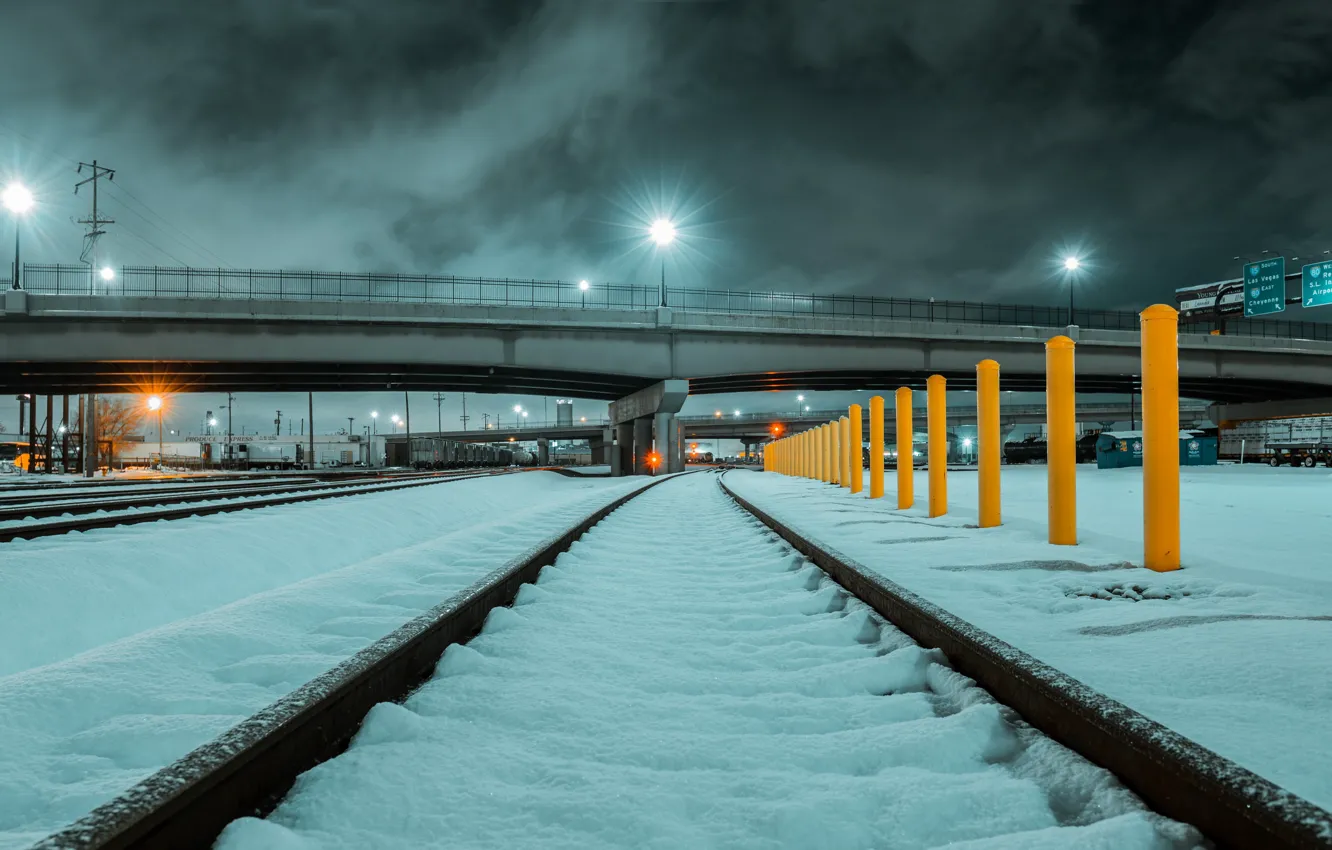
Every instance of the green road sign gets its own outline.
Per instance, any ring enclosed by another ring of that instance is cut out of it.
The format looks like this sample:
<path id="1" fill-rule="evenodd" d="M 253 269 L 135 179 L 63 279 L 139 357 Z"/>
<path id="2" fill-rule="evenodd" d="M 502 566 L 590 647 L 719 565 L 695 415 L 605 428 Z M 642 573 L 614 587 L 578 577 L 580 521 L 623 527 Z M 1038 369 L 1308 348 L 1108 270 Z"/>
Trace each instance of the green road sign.
<path id="1" fill-rule="evenodd" d="M 1332 260 L 1303 266 L 1301 278 L 1302 288 L 1302 306 L 1307 307 L 1325 306 L 1332 303 Z"/>
<path id="2" fill-rule="evenodd" d="M 1247 264 L 1243 268 L 1244 292 L 1244 317 L 1250 317 L 1285 311 L 1285 257 L 1280 257 Z"/>

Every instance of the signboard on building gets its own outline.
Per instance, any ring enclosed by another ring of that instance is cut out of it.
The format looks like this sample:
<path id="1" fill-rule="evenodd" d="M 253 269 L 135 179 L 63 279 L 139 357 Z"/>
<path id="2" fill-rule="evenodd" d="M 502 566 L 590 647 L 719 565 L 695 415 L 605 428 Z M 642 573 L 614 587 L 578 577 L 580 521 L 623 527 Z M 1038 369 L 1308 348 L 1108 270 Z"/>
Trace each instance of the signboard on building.
<path id="1" fill-rule="evenodd" d="M 1285 257 L 1279 257 L 1246 264 L 1243 268 L 1244 304 L 1244 317 L 1253 317 L 1282 312 L 1285 310 Z"/>
<path id="2" fill-rule="evenodd" d="M 275 435 L 230 435 L 192 435 L 185 438 L 187 442 L 203 443 L 236 444 L 267 442 L 277 442 L 280 438 Z M 288 441 L 296 443 L 297 439 L 288 437 Z"/>

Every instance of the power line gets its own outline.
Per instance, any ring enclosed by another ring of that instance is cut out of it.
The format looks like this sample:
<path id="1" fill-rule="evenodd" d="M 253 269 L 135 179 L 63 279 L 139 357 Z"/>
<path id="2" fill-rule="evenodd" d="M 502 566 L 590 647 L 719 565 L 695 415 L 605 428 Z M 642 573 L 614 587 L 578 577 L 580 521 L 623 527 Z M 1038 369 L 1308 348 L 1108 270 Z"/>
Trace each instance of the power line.
<path id="1" fill-rule="evenodd" d="M 163 235 L 174 240 L 180 246 L 188 250 L 194 250 L 190 246 L 163 230 L 136 210 L 117 199 L 120 205 L 120 209 L 133 215 L 150 227 L 155 229 Z M 191 264 L 182 262 L 181 265 L 193 265 Z M 164 253 L 168 253 L 164 250 L 160 249 Z"/>
<path id="2" fill-rule="evenodd" d="M 116 184 L 115 189 L 137 203 L 168 227 L 175 231 L 179 235 L 178 242 L 183 239 L 182 245 L 210 257 L 222 266 L 228 268 L 233 267 L 183 230 L 140 199 L 121 184 Z M 160 230 L 169 235 L 161 226 L 154 224 Z M 146 223 L 152 224 L 154 223 L 145 218 Z M 126 206 L 132 212 L 138 213 L 131 208 Z"/>
<path id="3" fill-rule="evenodd" d="M 185 262 L 145 237 L 142 236 L 123 223 L 119 224 L 121 231 L 129 235 L 143 243 L 155 251 L 173 260 L 177 265 L 188 268 L 190 264 Z"/>

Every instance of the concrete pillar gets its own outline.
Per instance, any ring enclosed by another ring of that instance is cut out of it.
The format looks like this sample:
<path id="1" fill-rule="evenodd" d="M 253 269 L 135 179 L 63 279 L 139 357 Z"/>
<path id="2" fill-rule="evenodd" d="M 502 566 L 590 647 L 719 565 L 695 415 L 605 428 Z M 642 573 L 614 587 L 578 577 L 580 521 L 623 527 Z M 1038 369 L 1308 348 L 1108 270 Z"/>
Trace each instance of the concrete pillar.
<path id="1" fill-rule="evenodd" d="M 683 471 L 682 436 L 682 427 L 674 413 L 658 413 L 653 417 L 655 450 L 661 458 L 661 472 L 676 472 Z"/>
<path id="2" fill-rule="evenodd" d="M 615 425 L 615 436 L 616 444 L 611 456 L 612 475 L 617 477 L 625 475 L 633 474 L 633 421 Z"/>
<path id="3" fill-rule="evenodd" d="M 613 465 L 612 459 L 614 444 L 614 429 L 608 427 L 603 429 L 600 435 L 588 438 L 591 455 L 590 464 L 595 465 Z"/>
<path id="4" fill-rule="evenodd" d="M 650 475 L 652 471 L 647 462 L 647 457 L 652 448 L 653 417 L 645 416 L 634 419 L 632 423 L 633 433 L 631 448 L 631 464 L 632 474 L 639 475 Z"/>
<path id="5" fill-rule="evenodd" d="M 669 472 L 675 473 L 684 471 L 685 465 L 685 455 L 686 449 L 684 427 L 677 417 L 673 417 L 675 427 L 673 449 L 670 457 Z"/>
<path id="6" fill-rule="evenodd" d="M 537 442 L 537 462 L 539 466 L 548 466 L 550 463 L 549 439 L 546 437 L 538 437 Z"/>

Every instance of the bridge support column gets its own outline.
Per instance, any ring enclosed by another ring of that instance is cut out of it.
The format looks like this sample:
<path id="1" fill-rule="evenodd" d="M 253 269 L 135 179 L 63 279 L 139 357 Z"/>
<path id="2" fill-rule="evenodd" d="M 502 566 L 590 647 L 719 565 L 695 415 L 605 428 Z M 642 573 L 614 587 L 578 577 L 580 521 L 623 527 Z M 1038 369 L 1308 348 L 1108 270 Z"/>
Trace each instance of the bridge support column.
<path id="1" fill-rule="evenodd" d="M 616 477 L 633 474 L 633 421 L 615 425 L 615 445 L 611 453 L 612 476 Z"/>
<path id="2" fill-rule="evenodd" d="M 591 465 L 613 465 L 612 457 L 614 446 L 614 428 L 605 428 L 599 437 L 589 437 L 590 461 Z"/>
<path id="3" fill-rule="evenodd" d="M 537 442 L 537 462 L 539 466 L 548 466 L 550 463 L 550 458 L 549 439 L 546 437 L 538 437 Z"/>
<path id="4" fill-rule="evenodd" d="M 647 474 L 652 472 L 646 458 L 652 450 L 654 429 L 656 434 L 656 451 L 661 457 L 661 469 L 668 471 L 676 467 L 683 468 L 683 462 L 681 430 L 675 416 L 681 408 L 688 395 L 688 380 L 668 379 L 638 391 L 609 405 L 609 419 L 616 428 L 620 444 L 621 470 L 619 474 Z M 624 431 L 625 426 L 631 426 L 632 430 L 627 436 Z"/>
<path id="5" fill-rule="evenodd" d="M 653 419 L 649 417 L 641 417 L 633 420 L 633 435 L 631 445 L 632 474 L 639 475 L 649 475 L 652 471 L 647 461 L 648 455 L 652 448 L 652 439 Z"/>
<path id="6" fill-rule="evenodd" d="M 683 472 L 685 467 L 685 443 L 684 426 L 675 415 L 671 417 L 674 424 L 674 441 L 671 453 L 669 457 L 669 472 L 674 473 Z"/>

